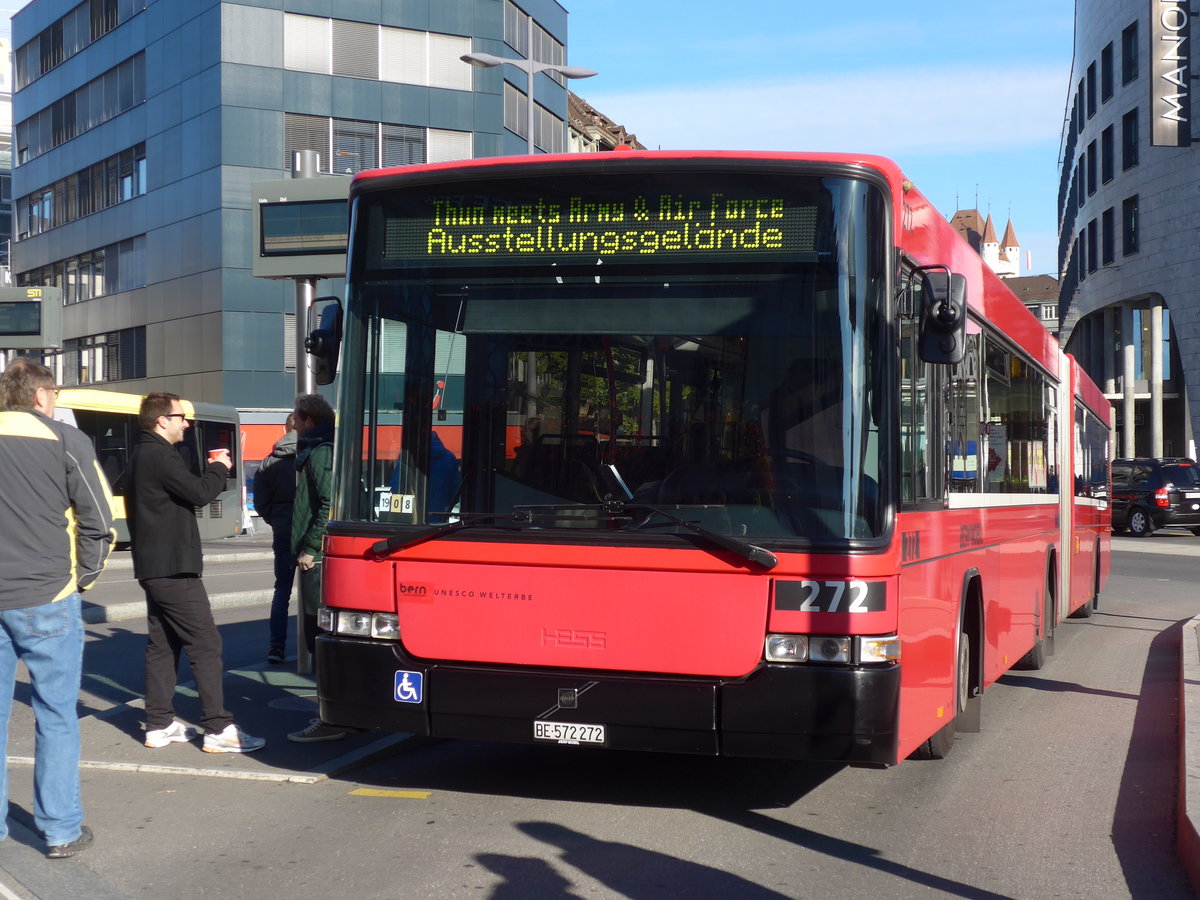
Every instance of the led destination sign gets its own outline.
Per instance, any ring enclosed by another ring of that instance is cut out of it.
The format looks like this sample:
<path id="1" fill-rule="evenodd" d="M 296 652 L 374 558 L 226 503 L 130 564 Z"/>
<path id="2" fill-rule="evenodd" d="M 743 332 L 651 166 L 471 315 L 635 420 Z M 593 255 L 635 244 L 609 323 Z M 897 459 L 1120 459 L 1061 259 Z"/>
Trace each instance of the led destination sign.
<path id="1" fill-rule="evenodd" d="M 540 194 L 514 198 L 470 198 L 433 197 L 419 201 L 412 213 L 387 220 L 384 257 L 411 263 L 435 264 L 492 263 L 508 256 L 541 261 L 581 262 L 621 256 L 633 261 L 665 261 L 684 257 L 714 259 L 726 257 L 815 260 L 817 209 L 777 195 L 712 192 L 633 193 L 617 195 Z"/>

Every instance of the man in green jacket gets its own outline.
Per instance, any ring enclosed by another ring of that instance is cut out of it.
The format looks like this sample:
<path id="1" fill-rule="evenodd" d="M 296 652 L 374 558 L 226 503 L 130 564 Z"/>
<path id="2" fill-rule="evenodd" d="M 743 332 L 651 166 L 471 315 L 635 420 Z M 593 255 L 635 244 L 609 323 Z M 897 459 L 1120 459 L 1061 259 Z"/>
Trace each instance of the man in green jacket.
<path id="1" fill-rule="evenodd" d="M 335 416 L 330 404 L 319 394 L 308 394 L 297 397 L 293 414 L 298 439 L 296 453 L 296 490 L 292 514 L 292 548 L 299 571 L 299 614 L 303 619 L 304 640 L 310 655 L 314 654 L 321 580 L 322 546 L 331 504 L 333 447 Z M 306 728 L 288 735 L 289 740 L 302 743 L 337 740 L 343 737 L 347 730 L 313 719 Z"/>

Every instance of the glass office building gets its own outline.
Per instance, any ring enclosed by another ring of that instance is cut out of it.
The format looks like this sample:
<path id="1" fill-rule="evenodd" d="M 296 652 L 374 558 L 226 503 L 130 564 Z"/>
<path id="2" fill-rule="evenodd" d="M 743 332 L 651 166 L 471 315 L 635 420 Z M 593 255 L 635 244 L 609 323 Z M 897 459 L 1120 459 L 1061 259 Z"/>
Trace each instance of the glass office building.
<path id="1" fill-rule="evenodd" d="M 1116 455 L 1181 456 L 1195 454 L 1194 425 L 1200 414 L 1200 258 L 1195 249 L 1200 216 L 1195 187 L 1200 180 L 1200 150 L 1194 148 L 1191 124 L 1193 101 L 1191 24 L 1186 2 L 1171 0 L 1093 0 L 1076 5 L 1074 65 L 1066 105 L 1068 116 L 1063 135 L 1059 200 L 1061 290 L 1059 338 L 1103 389 L 1117 411 Z"/>
<path id="2" fill-rule="evenodd" d="M 526 152 L 527 92 L 524 75 L 512 66 L 476 70 L 458 58 L 471 50 L 560 64 L 567 62 L 567 11 L 553 0 L 130 0 L 34 0 L 13 17 L 13 276 L 16 284 L 60 286 L 64 296 L 64 348 L 48 357 L 63 385 L 89 384 L 127 391 L 169 390 L 197 400 L 257 408 L 289 407 L 295 392 L 294 285 L 251 277 L 251 183 L 289 177 L 292 150 L 316 151 L 322 173 L 344 177 L 366 168 Z M 539 151 L 562 152 L 566 145 L 567 90 L 557 77 L 539 73 L 534 86 L 534 138 Z M 319 284 L 320 293 L 337 293 L 337 280 Z"/>

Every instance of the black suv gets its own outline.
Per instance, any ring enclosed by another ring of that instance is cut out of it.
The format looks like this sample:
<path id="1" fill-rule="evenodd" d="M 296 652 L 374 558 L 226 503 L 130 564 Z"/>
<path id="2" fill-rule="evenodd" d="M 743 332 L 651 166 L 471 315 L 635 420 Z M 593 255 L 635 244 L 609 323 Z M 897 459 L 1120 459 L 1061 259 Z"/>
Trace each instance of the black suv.
<path id="1" fill-rule="evenodd" d="M 1145 537 L 1164 525 L 1189 527 L 1194 534 L 1200 535 L 1200 468 L 1194 460 L 1186 458 L 1137 458 L 1133 459 L 1115 459 L 1112 464 L 1112 529 L 1119 532 L 1128 529 L 1133 536 Z"/>

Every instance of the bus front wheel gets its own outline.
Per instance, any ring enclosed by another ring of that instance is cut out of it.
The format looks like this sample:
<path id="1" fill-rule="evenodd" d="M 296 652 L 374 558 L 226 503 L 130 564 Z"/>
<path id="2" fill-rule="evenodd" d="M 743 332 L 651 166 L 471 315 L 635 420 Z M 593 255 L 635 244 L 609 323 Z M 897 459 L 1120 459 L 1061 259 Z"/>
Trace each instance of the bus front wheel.
<path id="1" fill-rule="evenodd" d="M 958 718 L 966 709 L 969 698 L 970 684 L 970 636 L 963 630 L 959 636 L 954 699 L 954 714 L 949 721 L 918 747 L 912 756 L 917 759 L 945 759 L 953 748 L 956 738 L 956 725 Z"/>

